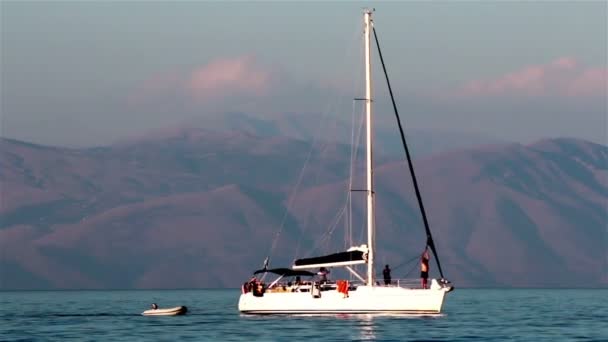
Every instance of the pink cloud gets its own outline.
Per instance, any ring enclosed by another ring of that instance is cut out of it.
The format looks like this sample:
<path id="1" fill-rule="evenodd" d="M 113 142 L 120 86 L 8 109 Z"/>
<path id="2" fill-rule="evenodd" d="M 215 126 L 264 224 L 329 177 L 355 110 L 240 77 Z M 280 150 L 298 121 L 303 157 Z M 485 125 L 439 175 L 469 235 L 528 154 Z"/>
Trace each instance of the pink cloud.
<path id="1" fill-rule="evenodd" d="M 584 67 L 576 59 L 569 57 L 561 57 L 547 64 L 527 66 L 493 79 L 479 80 L 474 80 L 466 83 L 457 91 L 457 95 L 466 97 L 475 96 L 499 96 L 503 95 L 536 96 L 550 95 L 565 96 L 606 96 L 607 86 L 607 69 L 603 67 Z"/>
<path id="2" fill-rule="evenodd" d="M 572 69 L 577 67 L 578 63 L 574 58 L 570 57 L 562 57 L 555 60 L 550 65 L 556 68 L 567 69 Z"/>
<path id="3" fill-rule="evenodd" d="M 128 99 L 131 104 L 139 104 L 156 100 L 160 97 L 168 95 L 184 96 L 199 102 L 204 102 L 220 100 L 229 96 L 262 96 L 268 93 L 274 78 L 273 72 L 259 65 L 253 56 L 247 55 L 230 58 L 217 59 L 207 64 L 186 71 L 174 72 L 176 71 L 160 73 L 142 82 L 136 90 L 130 94 Z"/>
<path id="4" fill-rule="evenodd" d="M 196 69 L 190 74 L 187 87 L 193 97 L 199 100 L 205 100 L 213 98 L 220 98 L 235 92 L 243 94 L 263 95 L 269 90 L 272 77 L 270 72 L 260 67 L 252 56 L 243 56 L 235 58 L 221 59 L 213 61 L 206 65 Z"/>
<path id="5" fill-rule="evenodd" d="M 568 89 L 568 95 L 575 96 L 607 96 L 608 72 L 607 68 L 597 67 L 599 68 L 591 68 L 586 70 L 575 79 L 573 80 Z"/>

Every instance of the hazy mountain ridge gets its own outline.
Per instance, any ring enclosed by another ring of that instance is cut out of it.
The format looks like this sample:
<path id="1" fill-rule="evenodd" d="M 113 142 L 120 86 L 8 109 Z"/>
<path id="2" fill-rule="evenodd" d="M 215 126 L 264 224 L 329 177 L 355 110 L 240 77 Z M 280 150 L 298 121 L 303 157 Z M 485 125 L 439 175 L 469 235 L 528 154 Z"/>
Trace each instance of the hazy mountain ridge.
<path id="1" fill-rule="evenodd" d="M 350 149 L 344 145 L 328 143 L 314 148 L 301 185 L 292 201 L 288 200 L 310 149 L 310 143 L 277 136 L 264 137 L 242 132 L 212 132 L 194 129 L 176 134 L 100 148 L 78 150 L 46 147 L 4 139 L 0 142 L 2 199 L 0 207 L 1 288 L 96 288 L 237 286 L 266 256 L 282 224 L 271 263 L 284 266 L 311 249 L 330 251 L 344 245 L 343 223 L 334 221 L 345 202 Z M 607 256 L 608 147 L 574 139 L 548 139 L 526 146 L 513 144 L 484 147 L 447 152 L 414 161 L 446 276 L 461 286 L 606 286 Z M 423 249 L 424 234 L 405 163 L 386 161 L 376 169 L 379 262 L 394 265 Z M 353 194 L 355 227 L 361 228 L 362 201 Z M 333 236 L 319 243 L 333 223 L 340 225 Z M 404 276 L 406 268 L 395 270 L 395 277 Z M 352 235 L 356 243 L 360 234 L 359 230 Z M 292 204 L 286 216 L 284 207 Z"/>
<path id="2" fill-rule="evenodd" d="M 237 112 L 223 113 L 210 113 L 182 124 L 149 132 L 138 138 L 133 138 L 124 142 L 136 142 L 160 137 L 186 135 L 194 129 L 211 131 L 224 134 L 234 132 L 267 138 L 271 137 L 288 138 L 308 142 L 350 145 L 353 138 L 360 137 L 359 146 L 364 146 L 363 137 L 363 131 L 359 131 L 363 118 L 362 114 L 357 114 L 353 123 L 353 118 L 343 113 L 338 114 L 330 112 L 322 113 L 280 113 L 260 115 L 256 115 Z M 428 130 L 418 129 L 406 129 L 411 152 L 417 157 L 422 157 L 457 148 L 464 148 L 490 144 L 505 143 L 503 140 L 478 133 L 468 132 Z M 374 128 L 375 134 L 375 150 L 378 155 L 397 156 L 401 158 L 403 154 L 400 137 L 393 114 L 377 115 Z"/>

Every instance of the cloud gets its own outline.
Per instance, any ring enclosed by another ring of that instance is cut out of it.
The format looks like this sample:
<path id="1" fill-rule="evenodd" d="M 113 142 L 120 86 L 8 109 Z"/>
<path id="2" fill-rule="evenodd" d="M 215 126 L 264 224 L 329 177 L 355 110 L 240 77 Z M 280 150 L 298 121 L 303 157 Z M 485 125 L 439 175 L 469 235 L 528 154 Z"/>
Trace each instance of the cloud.
<path id="1" fill-rule="evenodd" d="M 193 70 L 189 76 L 187 87 L 192 97 L 197 100 L 203 100 L 222 98 L 233 93 L 238 93 L 250 95 L 263 95 L 267 93 L 271 85 L 272 76 L 270 71 L 264 69 L 257 64 L 252 55 L 233 58 L 215 60 L 206 65 Z"/>
<path id="2" fill-rule="evenodd" d="M 139 82 L 127 96 L 129 111 L 150 119 L 154 117 L 163 122 L 171 120 L 188 119 L 209 113 L 230 112 L 243 112 L 263 115 L 271 113 L 292 112 L 328 111 L 328 102 L 336 107 L 339 96 L 351 99 L 353 94 L 346 95 L 344 89 L 339 86 L 303 78 L 296 78 L 279 64 L 267 64 L 250 54 L 214 59 L 207 63 L 187 68 L 175 68 L 155 73 L 149 78 Z"/>
<path id="3" fill-rule="evenodd" d="M 582 65 L 575 59 L 571 57 L 560 57 L 547 64 L 526 66 L 493 79 L 472 80 L 466 83 L 457 90 L 456 95 L 461 97 L 492 96 L 499 96 L 510 95 L 536 97 L 541 96 L 558 96 L 587 97 L 606 96 L 607 88 L 607 78 L 608 72 L 606 67 L 587 67 Z"/>
<path id="4" fill-rule="evenodd" d="M 602 96 L 606 96 L 608 79 L 608 69 L 599 67 L 597 68 L 591 68 L 586 70 L 575 79 L 573 80 L 568 89 L 568 95 L 577 96 L 592 96 L 597 95 Z"/>
<path id="5" fill-rule="evenodd" d="M 230 97 L 238 96 L 243 97 L 260 97 L 268 94 L 276 77 L 272 70 L 264 67 L 251 55 L 216 59 L 204 65 L 192 68 L 188 70 L 161 72 L 143 81 L 128 96 L 129 103 L 136 105 L 152 103 L 171 97 L 182 101 L 189 100 L 200 104 L 220 101 Z"/>

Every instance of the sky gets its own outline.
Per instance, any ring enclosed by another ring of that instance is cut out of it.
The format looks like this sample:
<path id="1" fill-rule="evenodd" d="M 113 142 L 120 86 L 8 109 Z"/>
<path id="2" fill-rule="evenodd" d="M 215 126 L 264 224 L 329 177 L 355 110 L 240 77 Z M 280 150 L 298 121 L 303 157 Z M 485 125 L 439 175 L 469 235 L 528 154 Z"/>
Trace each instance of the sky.
<path id="1" fill-rule="evenodd" d="M 568 136 L 608 144 L 607 93 L 607 1 L 554 2 L 466 1 L 425 2 L 403 1 L 276 2 L 272 1 L 224 2 L 196 1 L 66 1 L 0 1 L 0 136 L 46 144 L 66 146 L 89 146 L 105 144 L 216 113 L 237 111 L 259 116 L 281 113 L 320 113 L 331 110 L 333 115 L 350 115 L 352 98 L 362 96 L 362 7 L 375 7 L 374 20 L 400 110 L 408 128 L 477 133 L 526 144 L 542 138 Z M 390 115 L 388 98 L 375 55 L 376 113 Z"/>

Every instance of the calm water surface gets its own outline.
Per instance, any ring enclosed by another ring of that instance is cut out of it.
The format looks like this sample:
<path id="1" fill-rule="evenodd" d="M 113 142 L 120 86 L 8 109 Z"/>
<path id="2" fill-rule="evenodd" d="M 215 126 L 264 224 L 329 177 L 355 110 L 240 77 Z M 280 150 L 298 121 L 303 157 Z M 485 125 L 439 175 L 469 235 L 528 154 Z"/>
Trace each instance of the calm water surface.
<path id="1" fill-rule="evenodd" d="M 306 316 L 245 316 L 238 313 L 236 306 L 240 290 L 92 291 L 0 292 L 0 341 L 60 340 L 99 341 L 176 340 L 217 341 L 356 341 L 369 340 L 402 341 L 608 341 L 608 289 L 592 290 L 539 290 L 457 289 L 448 295 L 442 316 L 380 316 L 358 315 Z M 146 317 L 139 314 L 155 301 L 162 307 L 185 305 L 190 309 L 188 315 L 172 317 Z"/>

